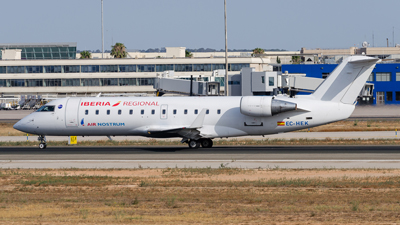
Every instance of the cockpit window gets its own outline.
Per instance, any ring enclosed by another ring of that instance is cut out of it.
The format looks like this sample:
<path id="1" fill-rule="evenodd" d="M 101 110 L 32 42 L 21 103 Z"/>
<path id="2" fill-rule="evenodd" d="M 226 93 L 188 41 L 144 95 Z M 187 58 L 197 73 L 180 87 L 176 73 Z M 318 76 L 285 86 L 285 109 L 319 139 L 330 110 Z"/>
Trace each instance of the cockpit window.
<path id="1" fill-rule="evenodd" d="M 49 105 L 45 105 L 43 106 L 36 111 L 38 112 L 54 112 L 55 106 Z"/>

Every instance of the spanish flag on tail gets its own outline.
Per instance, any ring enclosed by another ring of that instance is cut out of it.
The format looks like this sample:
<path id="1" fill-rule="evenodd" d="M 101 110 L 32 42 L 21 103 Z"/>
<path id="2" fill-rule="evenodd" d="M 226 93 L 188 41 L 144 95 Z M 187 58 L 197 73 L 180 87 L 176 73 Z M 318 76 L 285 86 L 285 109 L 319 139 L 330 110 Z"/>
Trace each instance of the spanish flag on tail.
<path id="1" fill-rule="evenodd" d="M 277 126 L 285 126 L 285 122 L 283 121 L 278 121 L 277 124 Z"/>

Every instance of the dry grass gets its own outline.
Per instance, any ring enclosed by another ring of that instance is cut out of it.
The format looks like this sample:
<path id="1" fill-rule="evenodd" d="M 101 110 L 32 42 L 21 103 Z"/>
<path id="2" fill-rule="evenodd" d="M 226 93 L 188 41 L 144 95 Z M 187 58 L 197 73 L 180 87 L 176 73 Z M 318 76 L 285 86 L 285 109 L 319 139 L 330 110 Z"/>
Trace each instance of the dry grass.
<path id="1" fill-rule="evenodd" d="M 353 121 L 341 121 L 312 128 L 310 128 L 311 133 L 312 132 L 333 132 L 356 131 L 393 131 L 396 129 L 400 129 L 400 120 L 357 120 Z M 305 132 L 309 130 L 305 129 L 304 130 L 300 130 L 300 132 Z"/>
<path id="2" fill-rule="evenodd" d="M 249 170 L 224 168 L 218 169 L 206 168 L 202 169 L 186 168 L 188 169 L 84 170 L 77 169 L 61 170 L 0 170 L 0 224 L 126 224 L 130 223 L 141 224 L 191 224 L 195 223 L 266 224 L 392 224 L 400 223 L 400 170 Z M 249 177 L 239 180 L 237 176 Z"/>
<path id="3" fill-rule="evenodd" d="M 9 123 L 0 123 L 0 136 L 26 136 L 26 133 L 24 133 L 20 131 L 14 129 L 13 126 L 15 124 Z"/>

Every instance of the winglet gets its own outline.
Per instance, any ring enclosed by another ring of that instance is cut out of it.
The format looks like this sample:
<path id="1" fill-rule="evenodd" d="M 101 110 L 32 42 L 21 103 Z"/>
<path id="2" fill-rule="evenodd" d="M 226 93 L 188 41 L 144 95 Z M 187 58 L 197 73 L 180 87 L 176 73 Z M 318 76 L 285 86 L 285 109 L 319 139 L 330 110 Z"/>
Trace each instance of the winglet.
<path id="1" fill-rule="evenodd" d="M 189 128 L 199 128 L 203 126 L 204 119 L 206 114 L 207 109 L 202 109 L 202 110 L 194 121 Z"/>

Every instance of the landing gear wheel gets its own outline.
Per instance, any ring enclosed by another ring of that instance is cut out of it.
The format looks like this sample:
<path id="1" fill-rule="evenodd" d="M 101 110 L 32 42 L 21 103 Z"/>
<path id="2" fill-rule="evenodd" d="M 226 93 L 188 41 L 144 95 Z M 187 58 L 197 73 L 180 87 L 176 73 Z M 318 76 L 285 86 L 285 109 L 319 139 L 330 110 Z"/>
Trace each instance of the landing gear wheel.
<path id="1" fill-rule="evenodd" d="M 208 139 L 200 139 L 200 143 L 203 148 L 211 148 L 213 146 L 213 142 L 212 140 L 207 138 Z"/>
<path id="2" fill-rule="evenodd" d="M 195 140 L 190 140 L 188 143 L 189 148 L 191 148 L 196 149 L 200 147 L 200 142 Z"/>
<path id="3" fill-rule="evenodd" d="M 46 139 L 44 135 L 39 135 L 38 140 L 39 141 L 40 141 L 39 147 L 40 149 L 44 149 L 48 146 L 47 145 Z"/>

